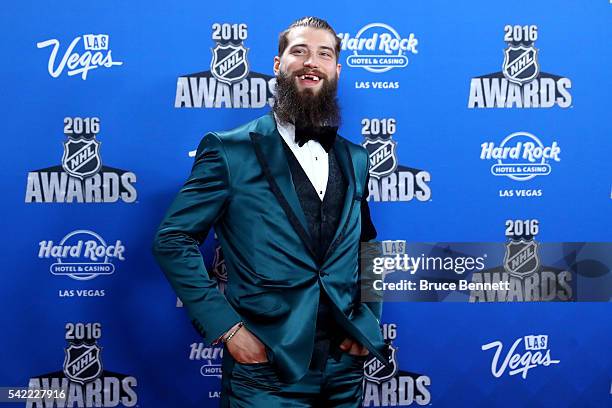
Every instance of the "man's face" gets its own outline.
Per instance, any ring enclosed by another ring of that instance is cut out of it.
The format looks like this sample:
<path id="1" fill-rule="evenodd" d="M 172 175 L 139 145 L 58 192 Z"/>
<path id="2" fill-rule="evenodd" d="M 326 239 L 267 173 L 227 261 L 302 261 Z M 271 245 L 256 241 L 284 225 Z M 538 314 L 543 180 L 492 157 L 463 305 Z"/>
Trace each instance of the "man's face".
<path id="1" fill-rule="evenodd" d="M 335 39 L 332 33 L 326 30 L 309 27 L 295 27 L 287 34 L 288 44 L 282 55 L 274 57 L 274 73 L 278 76 L 280 72 L 293 80 L 300 94 L 309 93 L 313 95 L 317 94 L 322 87 L 324 82 L 335 82 L 339 76 L 341 67 L 337 62 L 335 51 Z"/>

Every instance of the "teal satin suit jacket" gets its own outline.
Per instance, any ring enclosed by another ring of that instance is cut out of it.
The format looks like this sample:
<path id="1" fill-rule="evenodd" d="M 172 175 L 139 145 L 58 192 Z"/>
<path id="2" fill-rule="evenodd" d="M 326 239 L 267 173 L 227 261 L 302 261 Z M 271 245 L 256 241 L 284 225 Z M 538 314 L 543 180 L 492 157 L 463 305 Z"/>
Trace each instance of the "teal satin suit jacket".
<path id="1" fill-rule="evenodd" d="M 323 259 L 317 259 L 312 249 L 306 220 L 294 187 L 285 151 L 273 117 L 270 113 L 232 131 L 205 134 L 198 148 L 191 174 L 169 209 L 157 232 L 153 247 L 153 253 L 169 281 L 186 308 L 194 325 L 207 342 L 212 342 L 241 320 L 264 343 L 281 379 L 289 383 L 297 381 L 307 372 L 312 354 L 320 288 L 331 298 L 334 318 L 347 334 L 367 347 L 374 356 L 386 364 L 386 349 L 379 326 L 381 304 L 360 302 L 358 258 L 361 228 L 361 202 L 366 199 L 364 193 L 369 164 L 367 150 L 338 136 L 334 147 L 340 167 L 349 185 L 338 227 L 331 245 Z M 206 270 L 198 248 L 213 225 L 222 247 L 228 278 L 224 297 Z"/>

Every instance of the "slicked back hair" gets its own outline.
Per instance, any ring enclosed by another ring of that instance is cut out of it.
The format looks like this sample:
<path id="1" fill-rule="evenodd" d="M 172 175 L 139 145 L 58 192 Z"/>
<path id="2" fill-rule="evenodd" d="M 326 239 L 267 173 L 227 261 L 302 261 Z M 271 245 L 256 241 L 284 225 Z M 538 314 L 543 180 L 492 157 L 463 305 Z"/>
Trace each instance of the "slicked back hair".
<path id="1" fill-rule="evenodd" d="M 335 31 L 326 20 L 312 16 L 303 17 L 295 21 L 286 29 L 280 33 L 279 38 L 278 54 L 279 58 L 283 54 L 289 43 L 288 34 L 293 28 L 300 27 L 308 27 L 325 30 L 329 32 L 334 36 L 335 42 L 334 50 L 336 55 L 336 60 L 340 59 L 339 58 L 341 47 L 341 43 Z"/>

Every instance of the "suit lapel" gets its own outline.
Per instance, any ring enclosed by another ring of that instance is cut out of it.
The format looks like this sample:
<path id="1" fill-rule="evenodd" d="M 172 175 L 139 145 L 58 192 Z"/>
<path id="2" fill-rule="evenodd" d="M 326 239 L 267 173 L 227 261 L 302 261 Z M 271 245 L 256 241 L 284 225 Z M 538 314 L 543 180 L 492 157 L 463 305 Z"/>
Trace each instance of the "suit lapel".
<path id="1" fill-rule="evenodd" d="M 305 216 L 295 189 L 285 152 L 282 145 L 281 136 L 277 131 L 273 116 L 268 115 L 262 118 L 263 124 L 257 131 L 250 132 L 250 135 L 258 161 L 273 193 L 286 214 L 290 223 L 298 234 L 313 257 L 313 259 L 317 259 L 311 242 L 311 238 L 309 233 Z"/>
<path id="2" fill-rule="evenodd" d="M 344 201 L 341 214 L 334 237 L 323 259 L 323 262 L 330 256 L 339 244 L 345 237 L 344 231 L 345 231 L 347 222 L 353 209 L 355 192 L 355 178 L 352 158 L 351 158 L 348 147 L 345 141 L 337 137 L 333 148 L 335 152 L 337 161 L 347 183 L 347 190 L 345 194 Z"/>
<path id="3" fill-rule="evenodd" d="M 249 132 L 258 161 L 273 193 L 286 214 L 293 227 L 314 259 L 318 260 L 311 241 L 311 237 L 308 231 L 308 225 L 293 183 L 290 169 L 282 143 L 281 136 L 278 132 L 273 115 L 270 113 L 262 118 L 255 131 Z M 337 137 L 333 148 L 340 168 L 347 182 L 347 189 L 344 200 L 343 207 L 337 228 L 331 243 L 322 261 L 323 262 L 330 256 L 345 236 L 344 232 L 355 202 L 355 175 L 351 157 L 345 141 Z"/>

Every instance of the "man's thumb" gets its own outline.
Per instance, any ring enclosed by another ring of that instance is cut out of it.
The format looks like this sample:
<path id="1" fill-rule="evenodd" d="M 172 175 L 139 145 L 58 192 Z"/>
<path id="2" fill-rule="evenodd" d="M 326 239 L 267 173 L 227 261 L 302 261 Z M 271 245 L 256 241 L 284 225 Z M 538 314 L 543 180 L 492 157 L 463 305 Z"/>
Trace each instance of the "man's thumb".
<path id="1" fill-rule="evenodd" d="M 341 350 L 345 351 L 349 350 L 352 344 L 352 342 L 351 340 L 347 338 L 339 346 Z"/>

